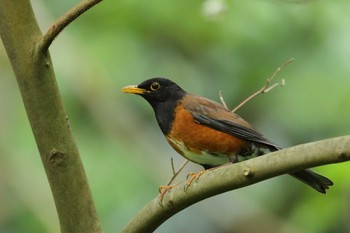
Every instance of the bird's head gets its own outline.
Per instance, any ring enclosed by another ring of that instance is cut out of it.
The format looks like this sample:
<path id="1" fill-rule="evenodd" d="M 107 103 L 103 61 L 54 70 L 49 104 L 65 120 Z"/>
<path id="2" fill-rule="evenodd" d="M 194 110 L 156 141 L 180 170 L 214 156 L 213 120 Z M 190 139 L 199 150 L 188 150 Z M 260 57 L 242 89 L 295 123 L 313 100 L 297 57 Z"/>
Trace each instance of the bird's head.
<path id="1" fill-rule="evenodd" d="M 175 83 L 170 80 L 165 78 L 161 78 L 157 77 L 158 78 L 152 78 L 144 81 L 138 85 L 130 85 L 122 88 L 123 93 L 128 93 L 140 95 L 150 103 L 154 108 L 161 103 L 168 102 L 176 102 L 182 98 L 187 93 L 182 89 Z"/>

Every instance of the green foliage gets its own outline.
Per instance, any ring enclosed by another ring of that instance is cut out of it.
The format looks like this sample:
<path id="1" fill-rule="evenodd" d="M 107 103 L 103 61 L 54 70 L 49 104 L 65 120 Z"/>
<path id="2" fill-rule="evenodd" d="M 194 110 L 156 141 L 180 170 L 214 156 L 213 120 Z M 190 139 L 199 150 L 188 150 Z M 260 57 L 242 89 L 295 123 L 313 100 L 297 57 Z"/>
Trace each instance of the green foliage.
<path id="1" fill-rule="evenodd" d="M 277 77 L 286 79 L 286 86 L 254 99 L 242 108 L 239 113 L 273 141 L 283 146 L 288 146 L 349 133 L 350 69 L 349 64 L 350 42 L 348 1 L 310 1 L 299 3 L 276 1 L 224 1 L 225 10 L 215 16 L 208 16 L 203 13 L 203 1 L 104 1 L 71 24 L 53 43 L 50 49 L 55 71 L 90 184 L 104 232 L 116 232 L 116 225 L 122 226 L 149 200 L 158 194 L 158 187 L 171 177 L 170 157 L 174 157 L 176 165 L 180 164 L 181 159 L 167 144 L 157 126 L 151 109 L 142 99 L 120 93 L 120 88 L 128 84 L 136 84 L 149 77 L 164 76 L 171 78 L 188 91 L 219 100 L 218 90 L 222 90 L 227 104 L 233 107 L 263 85 L 264 81 L 285 61 L 293 57 L 295 61 L 279 73 Z M 336 183 L 327 195 L 321 195 L 287 177 L 277 178 L 204 201 L 179 214 L 160 227 L 158 232 L 177 232 L 180 224 L 184 232 L 253 232 L 252 220 L 261 232 L 306 232 L 349 232 L 350 226 L 345 216 L 349 214 L 349 188 L 345 177 L 349 176 L 348 164 L 339 164 L 316 169 Z M 58 222 L 46 178 L 9 62 L 1 45 L 0 52 L 0 130 L 0 232 L 58 232 Z M 43 32 L 59 16 L 72 6 L 70 2 L 49 1 L 37 2 L 33 5 Z M 199 170 L 197 166 L 191 165 L 187 171 Z M 179 179 L 185 179 L 186 170 Z"/>

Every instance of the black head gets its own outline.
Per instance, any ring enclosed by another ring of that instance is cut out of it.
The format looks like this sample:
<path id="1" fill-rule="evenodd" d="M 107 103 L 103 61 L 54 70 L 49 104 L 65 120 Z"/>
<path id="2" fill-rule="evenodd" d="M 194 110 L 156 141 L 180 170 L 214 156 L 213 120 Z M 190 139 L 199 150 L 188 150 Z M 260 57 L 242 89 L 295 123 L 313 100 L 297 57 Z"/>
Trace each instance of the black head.
<path id="1" fill-rule="evenodd" d="M 168 79 L 164 78 L 156 77 L 144 81 L 138 85 L 132 85 L 122 88 L 123 93 L 130 93 L 140 95 L 150 103 L 153 108 L 155 112 L 158 123 L 164 134 L 168 134 L 167 133 L 171 126 L 171 123 L 174 117 L 174 111 L 178 102 L 184 97 L 187 93 L 175 83 Z"/>
<path id="2" fill-rule="evenodd" d="M 138 85 L 132 85 L 122 88 L 122 92 L 141 95 L 144 98 L 154 107 L 159 103 L 170 101 L 177 101 L 182 98 L 187 93 L 182 89 L 175 83 L 168 79 L 164 78 L 156 77 L 157 78 L 152 78 L 144 81 Z"/>

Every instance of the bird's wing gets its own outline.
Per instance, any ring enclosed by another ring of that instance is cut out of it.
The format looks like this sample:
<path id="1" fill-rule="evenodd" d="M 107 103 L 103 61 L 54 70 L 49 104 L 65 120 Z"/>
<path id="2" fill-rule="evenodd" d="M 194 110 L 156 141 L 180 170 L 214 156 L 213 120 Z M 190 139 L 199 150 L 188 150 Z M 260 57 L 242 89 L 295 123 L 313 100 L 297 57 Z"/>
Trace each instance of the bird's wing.
<path id="1" fill-rule="evenodd" d="M 195 121 L 198 123 L 223 132 L 242 139 L 267 146 L 271 150 L 278 150 L 282 148 L 273 143 L 267 139 L 261 134 L 253 129 L 253 127 L 239 116 L 237 114 L 233 113 L 220 104 L 211 100 L 202 97 L 191 95 L 191 98 L 184 98 L 183 103 L 185 109 L 191 113 Z"/>

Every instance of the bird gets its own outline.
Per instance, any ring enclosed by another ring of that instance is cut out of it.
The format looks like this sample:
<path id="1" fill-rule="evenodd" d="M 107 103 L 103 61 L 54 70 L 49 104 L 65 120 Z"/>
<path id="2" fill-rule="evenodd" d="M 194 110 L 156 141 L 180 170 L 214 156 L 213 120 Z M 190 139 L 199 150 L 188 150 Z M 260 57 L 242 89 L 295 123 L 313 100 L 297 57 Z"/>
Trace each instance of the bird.
<path id="1" fill-rule="evenodd" d="M 160 77 L 155 77 L 144 81 L 137 85 L 129 85 L 122 88 L 122 92 L 139 95 L 143 97 L 153 108 L 157 122 L 166 139 L 173 149 L 188 160 L 203 166 L 205 170 L 211 169 L 225 164 L 238 162 L 244 159 L 263 155 L 275 151 L 283 149 L 269 140 L 253 128 L 251 124 L 219 103 L 204 97 L 188 93 L 174 82 L 166 78 Z M 327 189 L 334 184 L 330 179 L 315 172 L 310 169 L 306 169 L 288 173 L 292 176 L 303 182 L 319 192 L 325 194 Z"/>

